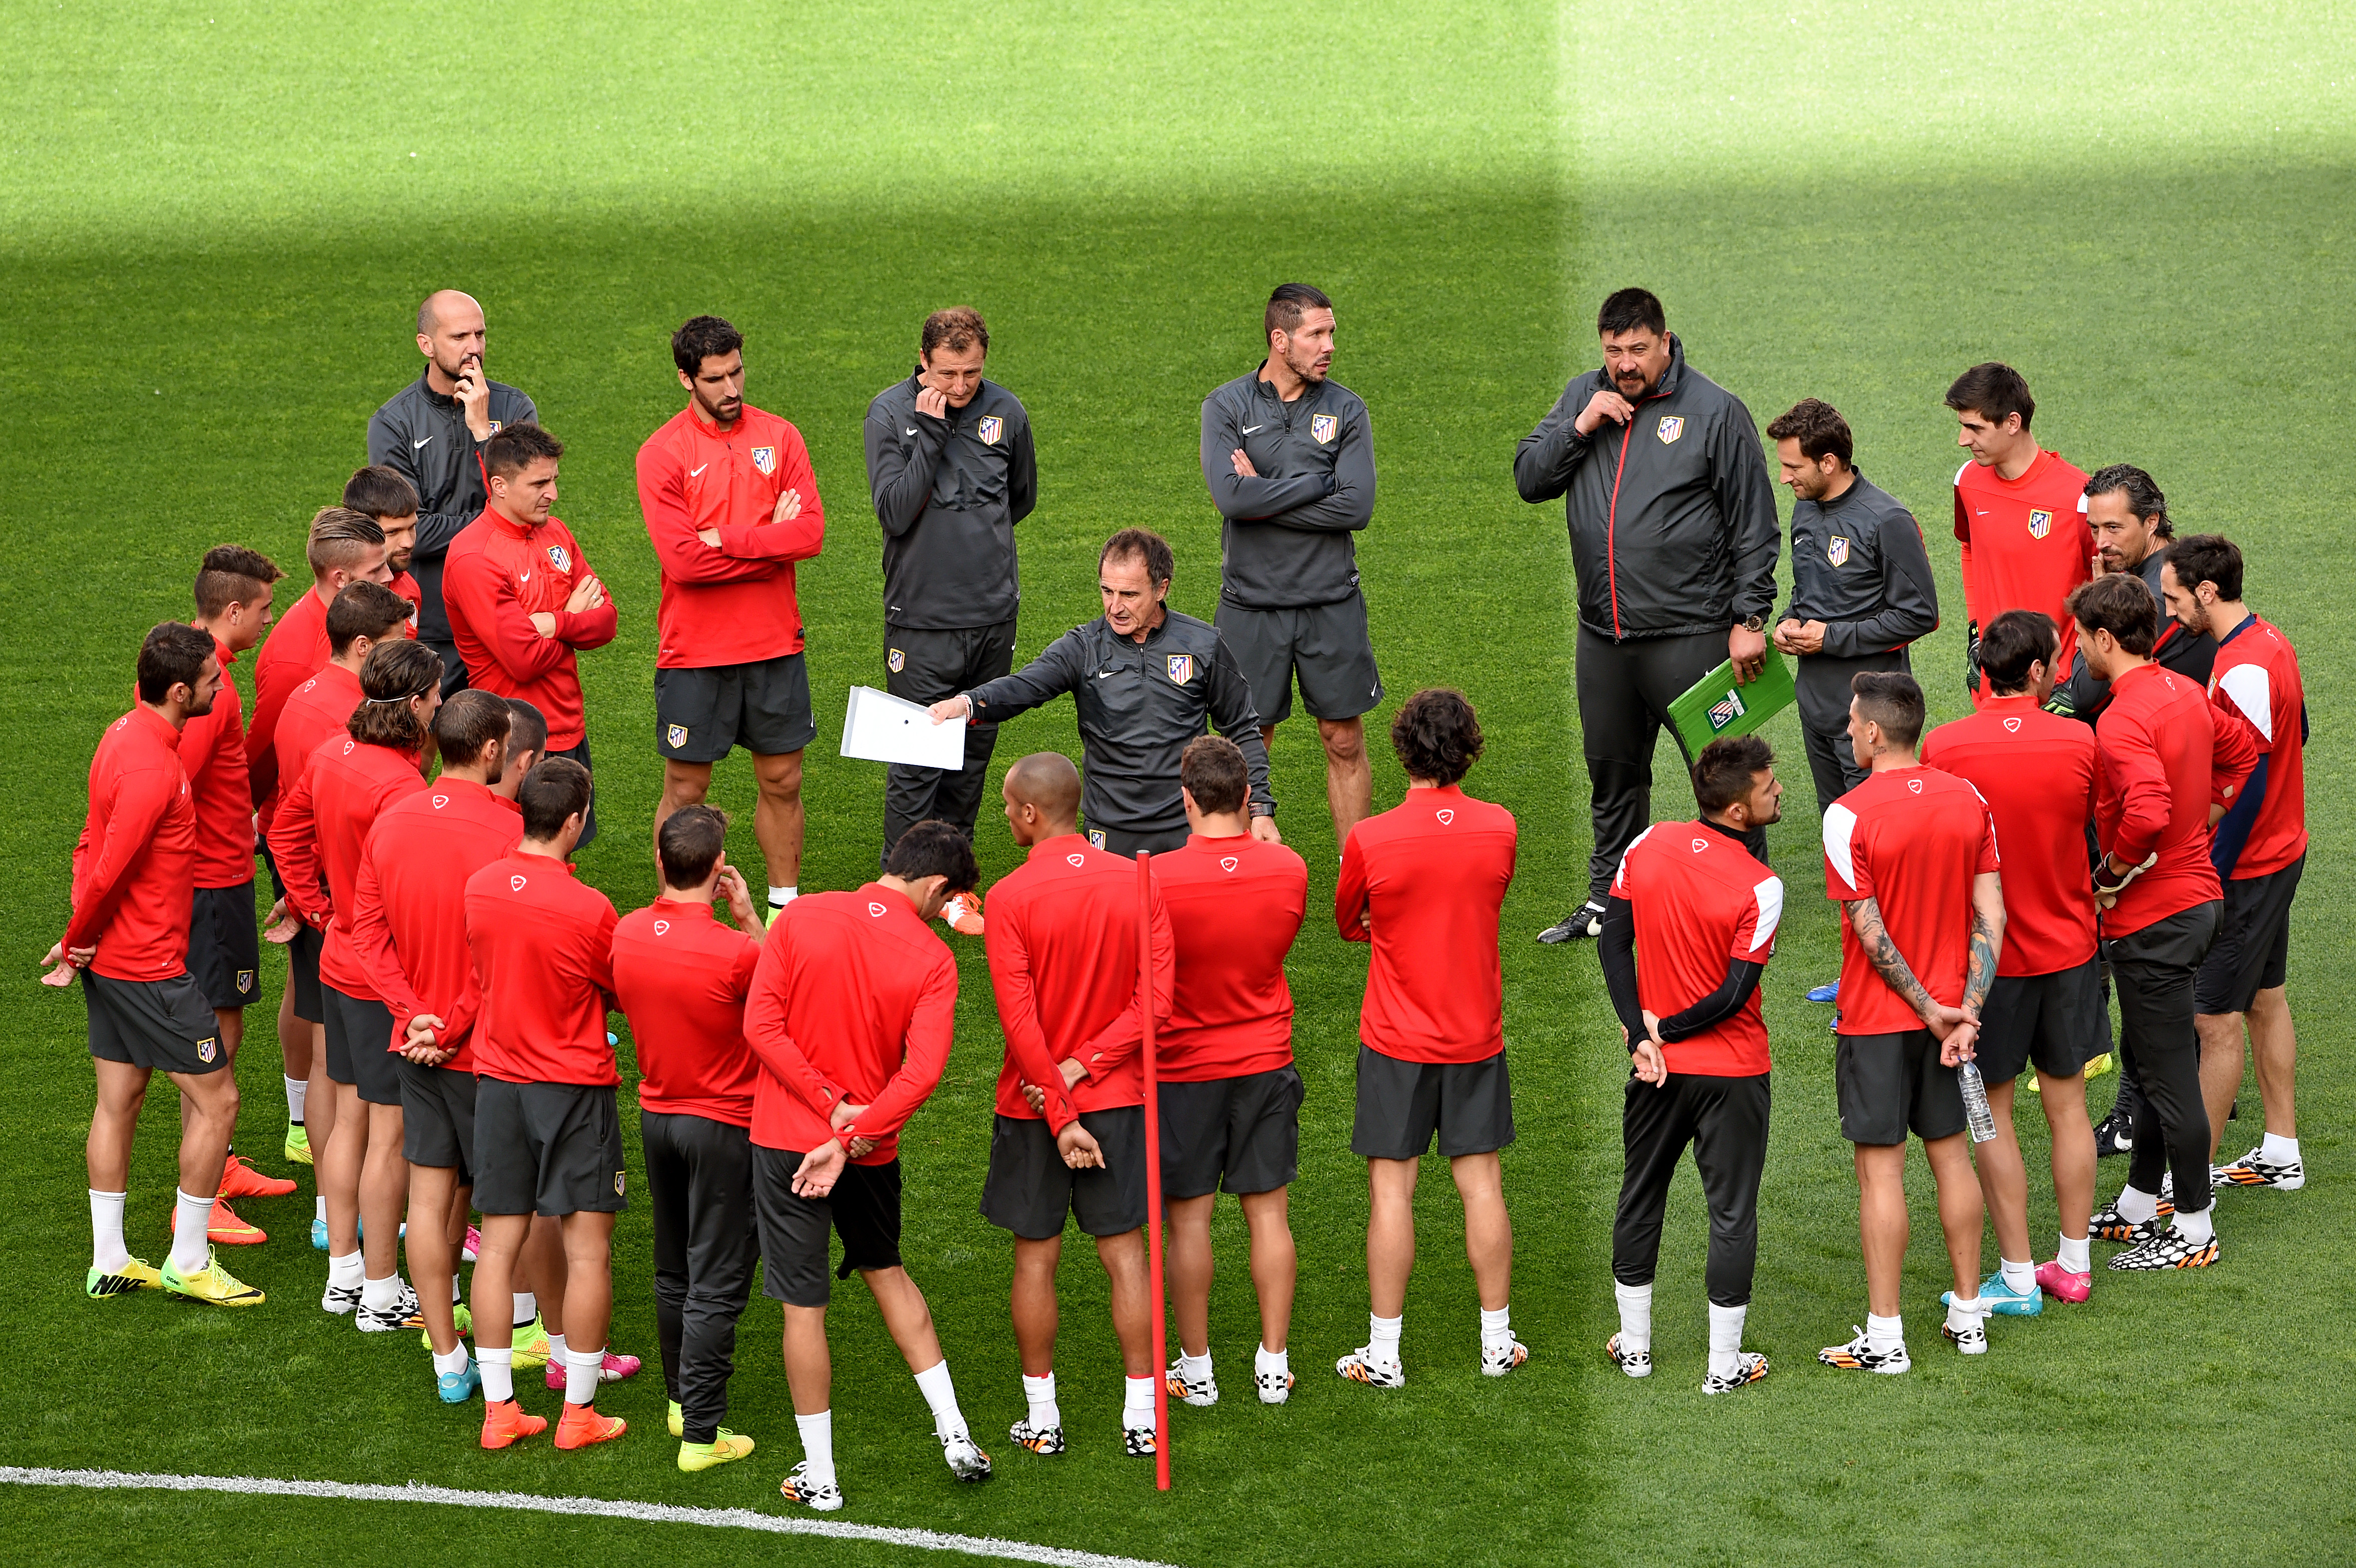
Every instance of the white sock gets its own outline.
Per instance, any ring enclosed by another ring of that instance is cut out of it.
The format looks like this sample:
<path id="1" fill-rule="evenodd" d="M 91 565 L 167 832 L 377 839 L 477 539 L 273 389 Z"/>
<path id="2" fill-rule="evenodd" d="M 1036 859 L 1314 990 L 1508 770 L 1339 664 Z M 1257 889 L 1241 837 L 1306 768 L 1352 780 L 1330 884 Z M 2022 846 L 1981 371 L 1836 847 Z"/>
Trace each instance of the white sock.
<path id="1" fill-rule="evenodd" d="M 315 1219 L 323 1225 L 327 1219 L 327 1214 L 324 1195 L 315 1198 Z"/>
<path id="2" fill-rule="evenodd" d="M 1368 1351 L 1370 1360 L 1386 1367 L 1399 1366 L 1399 1348 L 1403 1327 L 1403 1312 L 1399 1316 L 1386 1318 L 1370 1314 L 1370 1337 Z"/>
<path id="3" fill-rule="evenodd" d="M 813 1415 L 797 1414 L 795 1418 L 807 1459 L 805 1473 L 813 1485 L 836 1485 L 831 1434 L 831 1410 Z"/>
<path id="4" fill-rule="evenodd" d="M 2033 1262 L 2019 1262 L 2000 1258 L 1999 1272 L 2001 1279 L 2008 1289 L 2019 1294 L 2031 1294 L 2037 1289 L 2035 1279 L 2035 1266 Z"/>
<path id="5" fill-rule="evenodd" d="M 307 1081 L 285 1077 L 282 1075 L 290 1123 L 302 1124 L 305 1120 Z"/>
<path id="6" fill-rule="evenodd" d="M 767 891 L 768 903 L 774 908 L 782 908 L 798 897 L 798 886 L 786 886 L 769 885 Z"/>
<path id="7" fill-rule="evenodd" d="M 1155 1378 L 1150 1375 L 1145 1377 L 1126 1377 L 1122 1418 L 1124 1430 L 1151 1429 L 1154 1425 L 1154 1392 Z"/>
<path id="8" fill-rule="evenodd" d="M 538 1310 L 535 1293 L 517 1292 L 513 1294 L 513 1305 L 511 1311 L 511 1322 L 518 1327 L 527 1326 L 538 1317 Z"/>
<path id="9" fill-rule="evenodd" d="M 330 1256 L 328 1283 L 331 1287 L 348 1289 L 364 1289 L 363 1254 L 357 1251 L 342 1257 Z"/>
<path id="10" fill-rule="evenodd" d="M 477 1366 L 482 1380 L 482 1391 L 487 1403 L 503 1402 L 513 1399 L 512 1364 L 513 1353 L 511 1348 L 477 1348 Z"/>
<path id="11" fill-rule="evenodd" d="M 206 1269 L 209 1259 L 208 1230 L 215 1200 L 209 1196 L 197 1197 L 176 1188 L 174 1240 L 170 1256 L 173 1266 L 182 1276 Z"/>
<path id="12" fill-rule="evenodd" d="M 1738 1369 L 1748 1305 L 1722 1306 L 1713 1303 L 1708 1305 L 1709 1333 L 1708 1371 L 1714 1375 L 1731 1376 Z"/>
<path id="13" fill-rule="evenodd" d="M 392 1275 L 380 1280 L 363 1278 L 361 1301 L 363 1306 L 372 1309 L 388 1310 L 399 1306 L 401 1299 L 401 1280 L 397 1272 Z"/>
<path id="14" fill-rule="evenodd" d="M 127 1193 L 89 1189 L 92 1234 L 92 1266 L 103 1273 L 117 1273 L 131 1258 L 122 1232 Z"/>
<path id="15" fill-rule="evenodd" d="M 1503 1350 L 1513 1343 L 1510 1324 L 1510 1306 L 1494 1310 L 1481 1309 L 1480 1316 L 1482 1346 L 1484 1351 Z"/>
<path id="16" fill-rule="evenodd" d="M 2091 1267 L 2090 1251 L 2090 1237 L 2083 1236 L 2074 1239 L 2061 1234 L 2058 1238 L 2058 1261 L 2064 1271 L 2076 1273 L 2089 1273 Z"/>
<path id="17" fill-rule="evenodd" d="M 1023 1376 L 1022 1380 L 1028 1407 L 1028 1423 L 1035 1431 L 1059 1428 L 1061 1423 L 1055 1376 L 1052 1372 L 1041 1377 Z"/>
<path id="18" fill-rule="evenodd" d="M 1633 1286 L 1614 1282 L 1614 1293 L 1619 1310 L 1621 1344 L 1623 1350 L 1649 1352 L 1650 1347 L 1654 1285 Z"/>
<path id="19" fill-rule="evenodd" d="M 1981 1298 L 1976 1295 L 1968 1301 L 1959 1298 L 1951 1301 L 1946 1318 L 1947 1326 L 1960 1334 L 1981 1325 L 1987 1315 Z"/>
<path id="20" fill-rule="evenodd" d="M 454 1271 L 451 1280 L 451 1302 L 454 1307 L 459 1305 L 463 1300 L 460 1291 L 457 1278 Z"/>
<path id="21" fill-rule="evenodd" d="M 914 1375 L 916 1385 L 926 1400 L 934 1416 L 937 1436 L 943 1438 L 968 1434 L 968 1425 L 958 1407 L 949 1369 L 945 1359 L 926 1370 Z"/>
<path id="22" fill-rule="evenodd" d="M 1207 1350 L 1198 1358 L 1184 1353 L 1183 1349 L 1178 1360 L 1178 1368 L 1181 1377 L 1190 1381 L 1197 1381 L 1212 1377 L 1212 1354 Z"/>
<path id="23" fill-rule="evenodd" d="M 599 1387 L 605 1348 L 601 1347 L 594 1350 L 569 1349 L 565 1354 L 565 1393 L 568 1403 L 584 1405 L 594 1403 Z"/>
<path id="24" fill-rule="evenodd" d="M 2154 1219 L 2157 1215 L 2158 1195 L 2145 1193 L 2130 1186 L 2123 1187 L 2115 1207 L 2120 1217 L 2131 1224 L 2139 1224 Z"/>
<path id="25" fill-rule="evenodd" d="M 1273 1375 L 1280 1379 L 1289 1376 L 1289 1350 L 1269 1351 L 1263 1345 L 1255 1349 L 1255 1376 Z"/>
<path id="26" fill-rule="evenodd" d="M 2279 1165 L 2296 1164 L 2299 1161 L 2299 1144 L 2297 1136 L 2285 1136 L 2267 1133 L 2264 1135 L 2259 1153 L 2260 1158 L 2271 1164 Z"/>
<path id="27" fill-rule="evenodd" d="M 2188 1241 L 2195 1245 L 2202 1245 L 2213 1239 L 2213 1197 L 2211 1205 L 2197 1212 L 2179 1209 L 2174 1218 L 2174 1229 Z"/>
<path id="28" fill-rule="evenodd" d="M 1903 1348 L 1902 1315 L 1892 1315 L 1885 1317 L 1869 1314 L 1866 1324 L 1868 1348 L 1877 1353 L 1888 1353 Z"/>
<path id="29" fill-rule="evenodd" d="M 463 1342 L 446 1356 L 436 1351 L 432 1357 L 434 1369 L 437 1375 L 452 1375 L 464 1373 L 467 1359 L 467 1353 Z"/>

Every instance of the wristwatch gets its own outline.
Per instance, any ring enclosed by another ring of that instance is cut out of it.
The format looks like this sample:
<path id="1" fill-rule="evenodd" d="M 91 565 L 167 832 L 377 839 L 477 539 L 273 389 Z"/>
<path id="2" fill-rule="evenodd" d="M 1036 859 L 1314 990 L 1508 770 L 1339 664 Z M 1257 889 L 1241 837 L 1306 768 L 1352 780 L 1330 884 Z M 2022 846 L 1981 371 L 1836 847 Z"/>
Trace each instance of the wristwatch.
<path id="1" fill-rule="evenodd" d="M 1765 624 L 1763 616 L 1754 613 L 1742 620 L 1740 624 L 1741 629 L 1754 633 L 1762 632 Z"/>

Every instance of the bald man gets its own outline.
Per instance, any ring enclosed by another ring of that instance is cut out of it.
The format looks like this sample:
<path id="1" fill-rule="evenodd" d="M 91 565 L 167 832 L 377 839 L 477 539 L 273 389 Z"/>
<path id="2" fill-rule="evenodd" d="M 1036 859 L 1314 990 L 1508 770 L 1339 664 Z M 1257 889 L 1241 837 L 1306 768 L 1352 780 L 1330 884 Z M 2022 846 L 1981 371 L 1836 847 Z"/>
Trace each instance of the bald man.
<path id="1" fill-rule="evenodd" d="M 471 295 L 446 288 L 429 295 L 417 308 L 416 343 L 426 362 L 419 379 L 386 402 L 370 420 L 368 435 L 369 463 L 392 467 L 410 480 L 421 499 L 411 571 L 421 595 L 415 636 L 443 657 L 444 697 L 467 684 L 466 669 L 458 655 L 443 605 L 443 564 L 451 542 L 487 509 L 481 449 L 493 435 L 509 424 L 538 422 L 534 403 L 517 388 L 487 379 L 484 370 L 486 327 L 483 309 Z"/>

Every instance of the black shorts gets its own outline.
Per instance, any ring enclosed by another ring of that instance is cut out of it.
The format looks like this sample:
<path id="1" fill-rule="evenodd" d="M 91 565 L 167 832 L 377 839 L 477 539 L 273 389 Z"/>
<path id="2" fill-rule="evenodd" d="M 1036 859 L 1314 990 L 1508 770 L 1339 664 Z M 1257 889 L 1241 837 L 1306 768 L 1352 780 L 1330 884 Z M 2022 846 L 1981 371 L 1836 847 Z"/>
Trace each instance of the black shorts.
<path id="1" fill-rule="evenodd" d="M 1215 613 L 1215 626 L 1244 674 L 1261 724 L 1273 725 L 1291 714 L 1293 680 L 1297 673 L 1303 704 L 1312 716 L 1329 721 L 1358 717 L 1379 704 L 1384 691 L 1370 641 L 1366 606 L 1362 594 L 1354 592 L 1349 598 L 1324 605 L 1278 608 L 1251 608 L 1221 599 Z"/>
<path id="2" fill-rule="evenodd" d="M 897 1158 L 879 1165 L 847 1164 L 827 1198 L 807 1198 L 793 1193 L 790 1181 L 807 1154 L 754 1146 L 752 1189 L 764 1275 L 764 1293 L 771 1298 L 800 1307 L 825 1307 L 830 1295 L 828 1266 L 830 1231 L 842 1237 L 843 1257 L 833 1276 L 847 1280 L 852 1273 L 900 1267 L 902 1175 Z"/>
<path id="3" fill-rule="evenodd" d="M 289 957 L 290 973 L 289 983 L 294 995 L 293 1009 L 296 1018 L 314 1024 L 325 1023 L 317 967 L 324 940 L 323 933 L 308 925 L 298 923 L 294 937 L 285 946 Z M 277 900 L 285 897 L 285 886 L 265 839 L 260 849 Z"/>
<path id="4" fill-rule="evenodd" d="M 1044 1120 L 997 1115 L 980 1211 L 984 1219 L 1024 1240 L 1043 1240 L 1061 1236 L 1068 1214 L 1085 1233 L 1100 1238 L 1121 1235 L 1143 1226 L 1147 1214 L 1143 1110 L 1142 1105 L 1079 1112 L 1078 1121 L 1098 1141 L 1106 1165 L 1077 1171 L 1066 1166 Z"/>
<path id="5" fill-rule="evenodd" d="M 626 1176 L 620 1128 L 614 1087 L 511 1082 L 483 1076 L 477 1081 L 473 1158 L 475 1208 L 483 1214 L 562 1216 L 576 1212 L 618 1213 L 626 1209 Z"/>
<path id="6" fill-rule="evenodd" d="M 581 836 L 575 844 L 576 849 L 586 848 L 597 836 L 596 795 L 594 780 L 594 770 L 586 737 L 575 746 L 548 753 L 549 757 L 562 757 L 576 762 L 593 776 L 593 792 Z"/>
<path id="7" fill-rule="evenodd" d="M 2091 957 L 2082 966 L 2040 975 L 1996 977 L 1982 1010 L 1975 1059 L 1987 1083 L 2012 1081 L 2032 1060 L 2039 1074 L 2062 1079 L 2076 1077 L 2093 1058 L 2112 1049 L 2110 1020 L 2098 957 Z"/>
<path id="8" fill-rule="evenodd" d="M 402 1158 L 412 1165 L 456 1169 L 460 1187 L 472 1185 L 478 1080 L 474 1073 L 444 1067 L 423 1066 L 387 1053 L 395 1065 L 403 1115 Z"/>
<path id="9" fill-rule="evenodd" d="M 1515 1141 L 1510 1076 L 1505 1051 L 1472 1063 L 1423 1063 L 1387 1057 L 1363 1044 L 1358 1054 L 1352 1152 L 1366 1158 L 1415 1159 L 1430 1151 L 1436 1133 L 1440 1155 L 1449 1158 L 1495 1152 Z"/>
<path id="10" fill-rule="evenodd" d="M 654 675 L 659 753 L 667 759 L 701 763 L 719 762 L 739 745 L 755 755 L 783 755 L 803 751 L 817 736 L 804 654 L 798 652 L 759 661 L 692 669 L 657 669 Z"/>
<path id="11" fill-rule="evenodd" d="M 334 1082 L 353 1084 L 363 1102 L 398 1106 L 403 1103 L 398 1065 L 402 1059 L 391 1052 L 392 1018 L 388 1008 L 380 1001 L 350 996 L 332 985 L 323 985 L 327 1074 Z"/>
<path id="12" fill-rule="evenodd" d="M 1299 1112 L 1305 1091 L 1298 1069 L 1290 1066 L 1245 1076 L 1194 1082 L 1160 1082 L 1162 1190 L 1165 1200 L 1193 1198 L 1215 1193 L 1256 1194 L 1288 1186 L 1298 1176 Z"/>
<path id="13" fill-rule="evenodd" d="M 1852 1144 L 1873 1146 L 1903 1144 L 1910 1131 L 1928 1142 L 1965 1132 L 1966 1122 L 1956 1069 L 1941 1066 L 1941 1047 L 1927 1028 L 1897 1033 L 1837 1036 L 1836 1069 L 1837 1097 L 1843 1136 Z"/>
<path id="14" fill-rule="evenodd" d="M 187 963 L 207 1000 L 213 1009 L 241 1009 L 258 998 L 259 937 L 254 907 L 254 883 L 251 881 L 232 887 L 193 889 Z"/>
<path id="15" fill-rule="evenodd" d="M 2196 1013 L 2215 1015 L 2246 1013 L 2258 993 L 2286 985 L 2290 909 L 2304 869 L 2306 855 L 2274 873 L 2224 882 L 2222 917 L 2218 932 L 2198 972 L 2195 984 Z"/>
<path id="16" fill-rule="evenodd" d="M 218 1023 L 194 976 L 187 972 L 168 979 L 146 982 L 112 979 L 84 969 L 80 972 L 88 1016 L 89 1047 L 92 1058 L 168 1073 L 204 1075 L 229 1066 L 229 1057 L 219 1037 Z"/>
<path id="17" fill-rule="evenodd" d="M 1141 832 L 1118 828 L 1098 828 L 1091 825 L 1087 832 L 1087 837 L 1093 847 L 1133 859 L 1140 853 L 1164 854 L 1184 847 L 1191 834 L 1185 826 L 1160 832 Z"/>

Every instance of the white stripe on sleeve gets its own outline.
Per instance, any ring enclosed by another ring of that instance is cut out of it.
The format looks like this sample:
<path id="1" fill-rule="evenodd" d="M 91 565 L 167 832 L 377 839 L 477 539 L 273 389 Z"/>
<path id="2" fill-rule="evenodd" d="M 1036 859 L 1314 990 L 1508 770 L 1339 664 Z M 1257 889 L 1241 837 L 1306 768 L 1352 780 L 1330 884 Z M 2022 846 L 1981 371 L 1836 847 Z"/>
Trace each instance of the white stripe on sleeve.
<path id="1" fill-rule="evenodd" d="M 2251 724 L 2270 745 L 2274 741 L 2269 675 L 2265 666 L 2255 663 L 2244 663 L 2233 666 L 2219 678 L 2218 683 Z"/>
<path id="2" fill-rule="evenodd" d="M 1751 891 L 1759 910 L 1751 950 L 1754 954 L 1770 948 L 1779 925 L 1783 905 L 1784 890 L 1780 878 L 1771 875 L 1755 884 Z"/>
<path id="3" fill-rule="evenodd" d="M 1837 803 L 1826 810 L 1823 821 L 1823 842 L 1828 864 L 1841 881 L 1851 892 L 1856 892 L 1852 841 L 1858 820 L 1854 810 Z"/>

